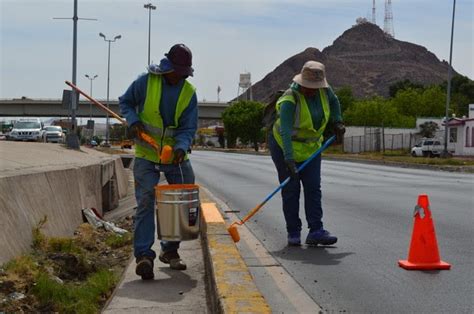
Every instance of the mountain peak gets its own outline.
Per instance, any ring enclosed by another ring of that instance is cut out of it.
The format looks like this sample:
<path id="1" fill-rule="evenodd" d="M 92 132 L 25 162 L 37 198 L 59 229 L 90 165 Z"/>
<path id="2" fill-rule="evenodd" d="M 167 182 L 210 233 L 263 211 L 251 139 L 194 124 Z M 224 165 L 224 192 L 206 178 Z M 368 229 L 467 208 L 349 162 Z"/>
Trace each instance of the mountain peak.
<path id="1" fill-rule="evenodd" d="M 252 87 L 254 99 L 260 101 L 266 101 L 276 90 L 288 88 L 294 75 L 298 73 L 306 61 L 313 60 L 321 62 L 326 65 L 326 72 L 329 84 L 336 89 L 346 86 L 352 87 L 353 94 L 357 97 L 388 96 L 390 86 L 399 81 L 407 80 L 424 85 L 439 84 L 446 80 L 448 64 L 439 60 L 435 55 L 422 46 L 398 40 L 386 34 L 376 25 L 369 23 L 361 23 L 347 30 L 334 41 L 332 45 L 325 48 L 322 52 L 315 48 L 310 47 L 286 60 Z"/>
<path id="2" fill-rule="evenodd" d="M 339 50 L 348 49 L 352 50 L 356 49 L 360 51 L 372 51 L 375 49 L 384 49 L 388 48 L 394 44 L 394 39 L 388 35 L 376 25 L 371 23 L 363 23 L 354 26 L 346 31 L 333 42 L 333 45 L 328 47 L 323 50 L 323 53 L 330 53 L 330 51 L 334 49 Z"/>

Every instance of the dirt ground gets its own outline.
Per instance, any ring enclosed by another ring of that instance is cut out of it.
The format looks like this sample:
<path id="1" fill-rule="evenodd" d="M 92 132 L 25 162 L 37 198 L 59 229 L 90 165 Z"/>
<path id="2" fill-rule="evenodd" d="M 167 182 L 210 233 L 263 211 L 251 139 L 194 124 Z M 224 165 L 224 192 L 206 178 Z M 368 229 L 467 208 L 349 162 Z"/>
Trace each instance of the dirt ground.
<path id="1" fill-rule="evenodd" d="M 46 221 L 38 225 L 33 232 L 33 240 L 32 251 L 11 261 L 0 267 L 0 312 L 10 313 L 15 312 L 98 312 L 103 306 L 115 287 L 128 264 L 132 254 L 132 217 L 126 217 L 119 221 L 113 221 L 119 227 L 130 231 L 122 236 L 102 228 L 96 229 L 87 223 L 80 225 L 71 238 L 47 238 L 41 231 L 41 227 Z"/>

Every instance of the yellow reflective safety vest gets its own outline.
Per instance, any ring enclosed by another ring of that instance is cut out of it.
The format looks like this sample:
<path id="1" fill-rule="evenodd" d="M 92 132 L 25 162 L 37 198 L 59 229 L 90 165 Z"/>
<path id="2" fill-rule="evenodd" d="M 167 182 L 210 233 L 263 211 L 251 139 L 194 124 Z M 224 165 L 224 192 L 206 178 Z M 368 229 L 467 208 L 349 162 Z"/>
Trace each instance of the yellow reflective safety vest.
<path id="1" fill-rule="evenodd" d="M 178 99 L 175 112 L 173 125 L 164 128 L 163 119 L 159 110 L 162 92 L 162 75 L 158 75 L 150 73 L 148 75 L 146 96 L 143 111 L 138 114 L 140 121 L 144 124 L 146 132 L 152 137 L 160 147 L 160 155 L 162 147 L 169 144 L 172 148 L 175 143 L 174 134 L 175 130 L 178 126 L 179 119 L 184 111 L 188 106 L 195 92 L 195 87 L 186 80 L 185 80 Z M 165 163 L 160 160 L 159 154 L 148 144 L 142 140 L 138 139 L 135 146 L 135 153 L 136 157 L 143 158 L 156 163 Z M 171 163 L 174 157 L 166 162 Z"/>
<path id="2" fill-rule="evenodd" d="M 308 159 L 316 150 L 320 148 L 323 141 L 323 133 L 329 120 L 330 112 L 328 97 L 325 89 L 321 88 L 319 91 L 319 95 L 323 109 L 324 116 L 320 128 L 316 130 L 314 126 L 309 108 L 304 95 L 297 91 L 289 89 L 279 98 L 276 105 L 276 109 L 278 116 L 273 128 L 273 134 L 275 139 L 281 148 L 283 149 L 283 141 L 280 132 L 281 121 L 279 117 L 282 103 L 288 101 L 296 105 L 294 123 L 291 137 L 293 152 L 293 156 L 296 162 L 302 162 Z"/>

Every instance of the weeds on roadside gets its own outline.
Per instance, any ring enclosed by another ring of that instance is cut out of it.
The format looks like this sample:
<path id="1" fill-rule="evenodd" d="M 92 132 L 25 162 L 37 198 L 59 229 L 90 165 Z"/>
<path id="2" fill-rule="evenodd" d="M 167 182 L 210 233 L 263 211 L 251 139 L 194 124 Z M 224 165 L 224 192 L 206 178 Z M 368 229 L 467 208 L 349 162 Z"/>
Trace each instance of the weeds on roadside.
<path id="1" fill-rule="evenodd" d="M 45 236 L 41 230 L 46 223 L 47 221 L 47 216 L 44 216 L 33 229 L 32 232 L 32 245 L 33 249 L 37 249 L 41 250 L 44 249 L 47 241 Z"/>
<path id="2" fill-rule="evenodd" d="M 111 234 L 104 230 L 97 230 L 88 224 L 83 224 L 78 227 L 73 238 L 61 237 L 47 237 L 42 230 L 47 221 L 45 215 L 32 230 L 32 252 L 13 259 L 4 265 L 0 274 L 0 314 L 3 310 L 7 312 L 28 311 L 71 313 L 99 313 L 101 307 L 112 292 L 118 281 L 117 270 L 124 266 L 121 263 L 129 259 L 132 234 L 128 233 L 123 236 Z M 2 299 L 12 292 L 18 292 L 27 296 L 20 301 Z"/>
<path id="3" fill-rule="evenodd" d="M 131 233 L 125 233 L 124 235 L 114 234 L 109 235 L 106 239 L 105 243 L 112 248 L 119 248 L 132 243 L 132 237 Z"/>
<path id="4" fill-rule="evenodd" d="M 112 271 L 106 270 L 101 270 L 88 277 L 85 283 L 79 286 L 71 283 L 65 284 L 61 284 L 57 282 L 44 273 L 42 273 L 38 276 L 36 284 L 32 289 L 33 294 L 36 295 L 42 307 L 47 307 L 53 305 L 54 309 L 62 313 L 97 313 L 99 310 L 98 305 L 102 299 L 105 299 L 118 280 L 117 276 Z"/>
<path id="5" fill-rule="evenodd" d="M 6 272 L 10 277 L 25 278 L 34 278 L 39 272 L 39 265 L 35 262 L 33 257 L 30 255 L 22 255 L 12 260 L 5 264 L 4 268 Z"/>

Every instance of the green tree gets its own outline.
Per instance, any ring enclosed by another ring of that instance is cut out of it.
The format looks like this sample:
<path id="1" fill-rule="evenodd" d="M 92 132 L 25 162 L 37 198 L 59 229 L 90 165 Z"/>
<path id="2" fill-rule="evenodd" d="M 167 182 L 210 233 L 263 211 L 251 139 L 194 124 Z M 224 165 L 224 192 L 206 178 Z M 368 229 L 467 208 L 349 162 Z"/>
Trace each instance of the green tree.
<path id="1" fill-rule="evenodd" d="M 400 90 L 392 100 L 394 106 L 400 114 L 407 116 L 416 117 L 424 116 L 437 117 L 443 116 L 445 111 L 445 106 L 446 96 L 441 87 L 439 86 L 432 86 L 425 89 L 417 89 L 409 88 L 404 90 Z"/>
<path id="2" fill-rule="evenodd" d="M 262 129 L 263 125 L 262 122 L 264 105 L 258 102 L 252 101 L 239 101 L 224 110 L 222 117 L 227 135 L 228 147 L 234 147 L 237 137 L 244 143 L 253 143 L 254 149 L 258 152 L 258 143 L 262 138 Z"/>
<path id="3" fill-rule="evenodd" d="M 380 97 L 376 97 L 371 99 L 356 101 L 351 108 L 345 112 L 345 120 L 348 125 L 359 126 L 380 126 L 384 125 L 386 127 L 414 127 L 415 123 L 415 118 L 400 114 L 391 101 Z"/>
<path id="4" fill-rule="evenodd" d="M 432 86 L 421 92 L 421 109 L 419 113 L 418 111 L 418 116 L 425 116 L 440 117 L 445 115 L 446 97 L 446 92 L 442 90 L 442 88 L 438 86 Z"/>
<path id="5" fill-rule="evenodd" d="M 406 80 L 396 82 L 389 87 L 389 94 L 391 98 L 395 97 L 398 92 L 402 90 L 411 89 L 423 89 L 423 85 L 416 83 L 414 83 L 407 79 L 404 79 Z"/>
<path id="6" fill-rule="evenodd" d="M 460 75 L 456 75 L 452 77 L 451 84 L 451 100 L 450 107 L 454 113 L 458 116 L 468 115 L 468 106 L 470 103 L 474 103 L 474 81 L 465 76 Z M 446 81 L 440 85 L 443 91 L 447 92 L 447 83 Z"/>
<path id="7" fill-rule="evenodd" d="M 392 103 L 399 113 L 403 114 L 403 115 L 416 117 L 422 110 L 423 112 L 422 105 L 422 95 L 419 90 L 411 88 L 407 88 L 409 89 L 400 90 L 392 100 Z"/>
<path id="8" fill-rule="evenodd" d="M 438 124 L 432 121 L 428 121 L 424 123 L 419 125 L 420 129 L 420 130 L 419 134 L 423 137 L 430 138 L 434 137 L 436 132 L 439 128 Z"/>
<path id="9" fill-rule="evenodd" d="M 355 99 L 353 95 L 351 87 L 347 86 L 341 88 L 335 92 L 339 100 L 341 107 L 341 113 L 343 113 L 352 106 L 355 101 Z"/>

